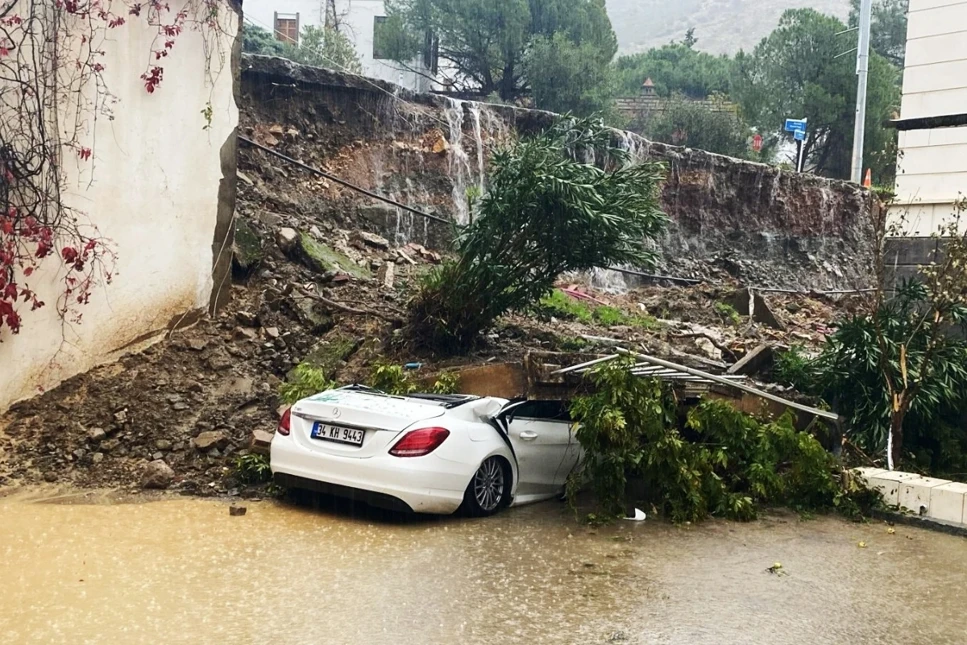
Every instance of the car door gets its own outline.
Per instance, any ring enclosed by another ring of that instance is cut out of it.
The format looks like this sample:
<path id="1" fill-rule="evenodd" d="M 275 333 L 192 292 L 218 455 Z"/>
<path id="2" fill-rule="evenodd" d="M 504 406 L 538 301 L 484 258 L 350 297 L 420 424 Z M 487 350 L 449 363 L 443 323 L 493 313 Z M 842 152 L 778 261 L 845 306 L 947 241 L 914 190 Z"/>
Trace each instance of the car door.
<path id="1" fill-rule="evenodd" d="M 552 496 L 560 491 L 578 459 L 579 449 L 573 434 L 566 404 L 559 401 L 526 401 L 519 404 L 509 410 L 505 418 L 507 431 L 518 462 L 518 479 L 517 494 L 519 498 Z"/>

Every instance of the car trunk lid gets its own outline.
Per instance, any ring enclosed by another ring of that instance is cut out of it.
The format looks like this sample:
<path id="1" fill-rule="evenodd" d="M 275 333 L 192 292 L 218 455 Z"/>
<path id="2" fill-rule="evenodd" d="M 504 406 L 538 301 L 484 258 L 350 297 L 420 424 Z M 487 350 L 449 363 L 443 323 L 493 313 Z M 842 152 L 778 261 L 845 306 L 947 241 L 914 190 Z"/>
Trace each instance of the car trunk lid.
<path id="1" fill-rule="evenodd" d="M 384 452 L 388 445 L 406 428 L 418 422 L 440 417 L 445 413 L 445 407 L 437 403 L 350 389 L 338 389 L 324 392 L 298 402 L 292 408 L 292 431 L 298 441 L 313 450 L 323 453 L 348 457 L 365 458 Z M 352 438 L 360 436 L 355 431 L 362 431 L 362 446 L 312 437 L 313 428 L 318 425 L 326 426 L 326 433 L 332 434 L 334 428 L 340 436 Z M 342 433 L 343 428 L 351 432 Z"/>

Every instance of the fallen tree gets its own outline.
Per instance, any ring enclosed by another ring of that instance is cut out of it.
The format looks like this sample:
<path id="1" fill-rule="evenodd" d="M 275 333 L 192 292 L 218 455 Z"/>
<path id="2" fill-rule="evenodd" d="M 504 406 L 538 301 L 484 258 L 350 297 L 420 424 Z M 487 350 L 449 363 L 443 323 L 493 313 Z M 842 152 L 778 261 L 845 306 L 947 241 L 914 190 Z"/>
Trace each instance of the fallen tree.
<path id="1" fill-rule="evenodd" d="M 456 259 L 447 262 L 425 280 L 414 299 L 409 320 L 410 338 L 418 345 L 449 353 L 466 352 L 501 313 L 529 306 L 551 291 L 555 280 L 561 273 L 625 263 L 647 266 L 655 259 L 648 246 L 665 230 L 666 218 L 659 208 L 658 189 L 665 173 L 661 164 L 632 162 L 628 152 L 612 145 L 613 132 L 599 120 L 575 120 L 565 117 L 541 134 L 494 153 L 488 191 L 474 208 L 475 220 L 456 237 Z"/>

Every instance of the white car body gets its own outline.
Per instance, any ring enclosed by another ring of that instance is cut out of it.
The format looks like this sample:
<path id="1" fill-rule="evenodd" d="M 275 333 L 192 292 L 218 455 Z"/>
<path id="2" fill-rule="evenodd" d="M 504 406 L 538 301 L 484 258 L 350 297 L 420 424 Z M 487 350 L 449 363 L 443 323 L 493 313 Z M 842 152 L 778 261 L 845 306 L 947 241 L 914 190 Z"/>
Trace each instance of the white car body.
<path id="1" fill-rule="evenodd" d="M 323 392 L 295 403 L 290 410 L 289 433 L 276 432 L 271 444 L 271 470 L 279 483 L 360 499 L 379 506 L 422 513 L 450 514 L 463 505 L 465 492 L 483 463 L 491 457 L 500 457 L 510 469 L 509 495 L 502 505 L 518 505 L 552 498 L 561 494 L 568 476 L 578 465 L 583 454 L 574 434 L 572 424 L 555 411 L 564 408 L 559 402 L 513 402 L 491 397 L 416 395 L 397 397 L 354 386 Z M 440 445 L 424 456 L 395 456 L 389 452 L 411 431 L 440 427 L 450 432 Z M 334 442 L 328 434 L 347 440 L 358 440 L 362 431 L 362 445 Z M 312 437 L 315 427 L 324 437 Z"/>

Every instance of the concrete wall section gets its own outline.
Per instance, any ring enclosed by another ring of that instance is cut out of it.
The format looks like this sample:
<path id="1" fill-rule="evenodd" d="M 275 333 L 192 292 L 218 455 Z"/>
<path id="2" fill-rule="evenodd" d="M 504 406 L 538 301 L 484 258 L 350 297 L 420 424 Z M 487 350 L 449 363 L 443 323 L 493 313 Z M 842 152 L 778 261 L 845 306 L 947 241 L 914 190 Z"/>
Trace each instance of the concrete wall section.
<path id="1" fill-rule="evenodd" d="M 108 238 L 117 257 L 112 284 L 95 288 L 89 304 L 77 309 L 84 317 L 79 324 L 68 324 L 57 315 L 55 304 L 64 291 L 60 264 L 51 257 L 29 281 L 48 306 L 23 314 L 23 328 L 18 336 L 3 330 L 0 349 L 0 409 L 158 338 L 174 322 L 208 307 L 213 285 L 213 240 L 219 208 L 219 183 L 224 174 L 219 151 L 233 137 L 238 119 L 230 57 L 239 23 L 238 13 L 225 2 L 220 32 L 215 50 L 206 54 L 206 35 L 188 28 L 179 36 L 171 55 L 164 60 L 164 80 L 154 93 L 147 93 L 140 78 L 158 30 L 135 20 L 111 32 L 111 41 L 104 43 L 106 82 L 118 100 L 113 106 L 114 119 L 99 118 L 93 128 L 81 129 L 81 144 L 93 148 L 93 161 L 83 161 L 74 153 L 65 154 L 66 201 Z M 60 126 L 69 129 L 72 117 L 71 107 L 64 105 Z M 210 101 L 213 112 L 209 129 L 201 112 Z M 81 110 L 82 123 L 93 124 L 93 119 Z M 184 2 L 173 0 L 171 10 L 176 13 Z"/>
<path id="2" fill-rule="evenodd" d="M 931 521 L 962 528 L 967 528 L 967 484 L 934 478 L 926 477 L 911 473 L 873 468 L 856 468 L 852 472 L 865 482 L 868 487 L 880 493 L 886 505 L 902 513 L 909 513 Z"/>

